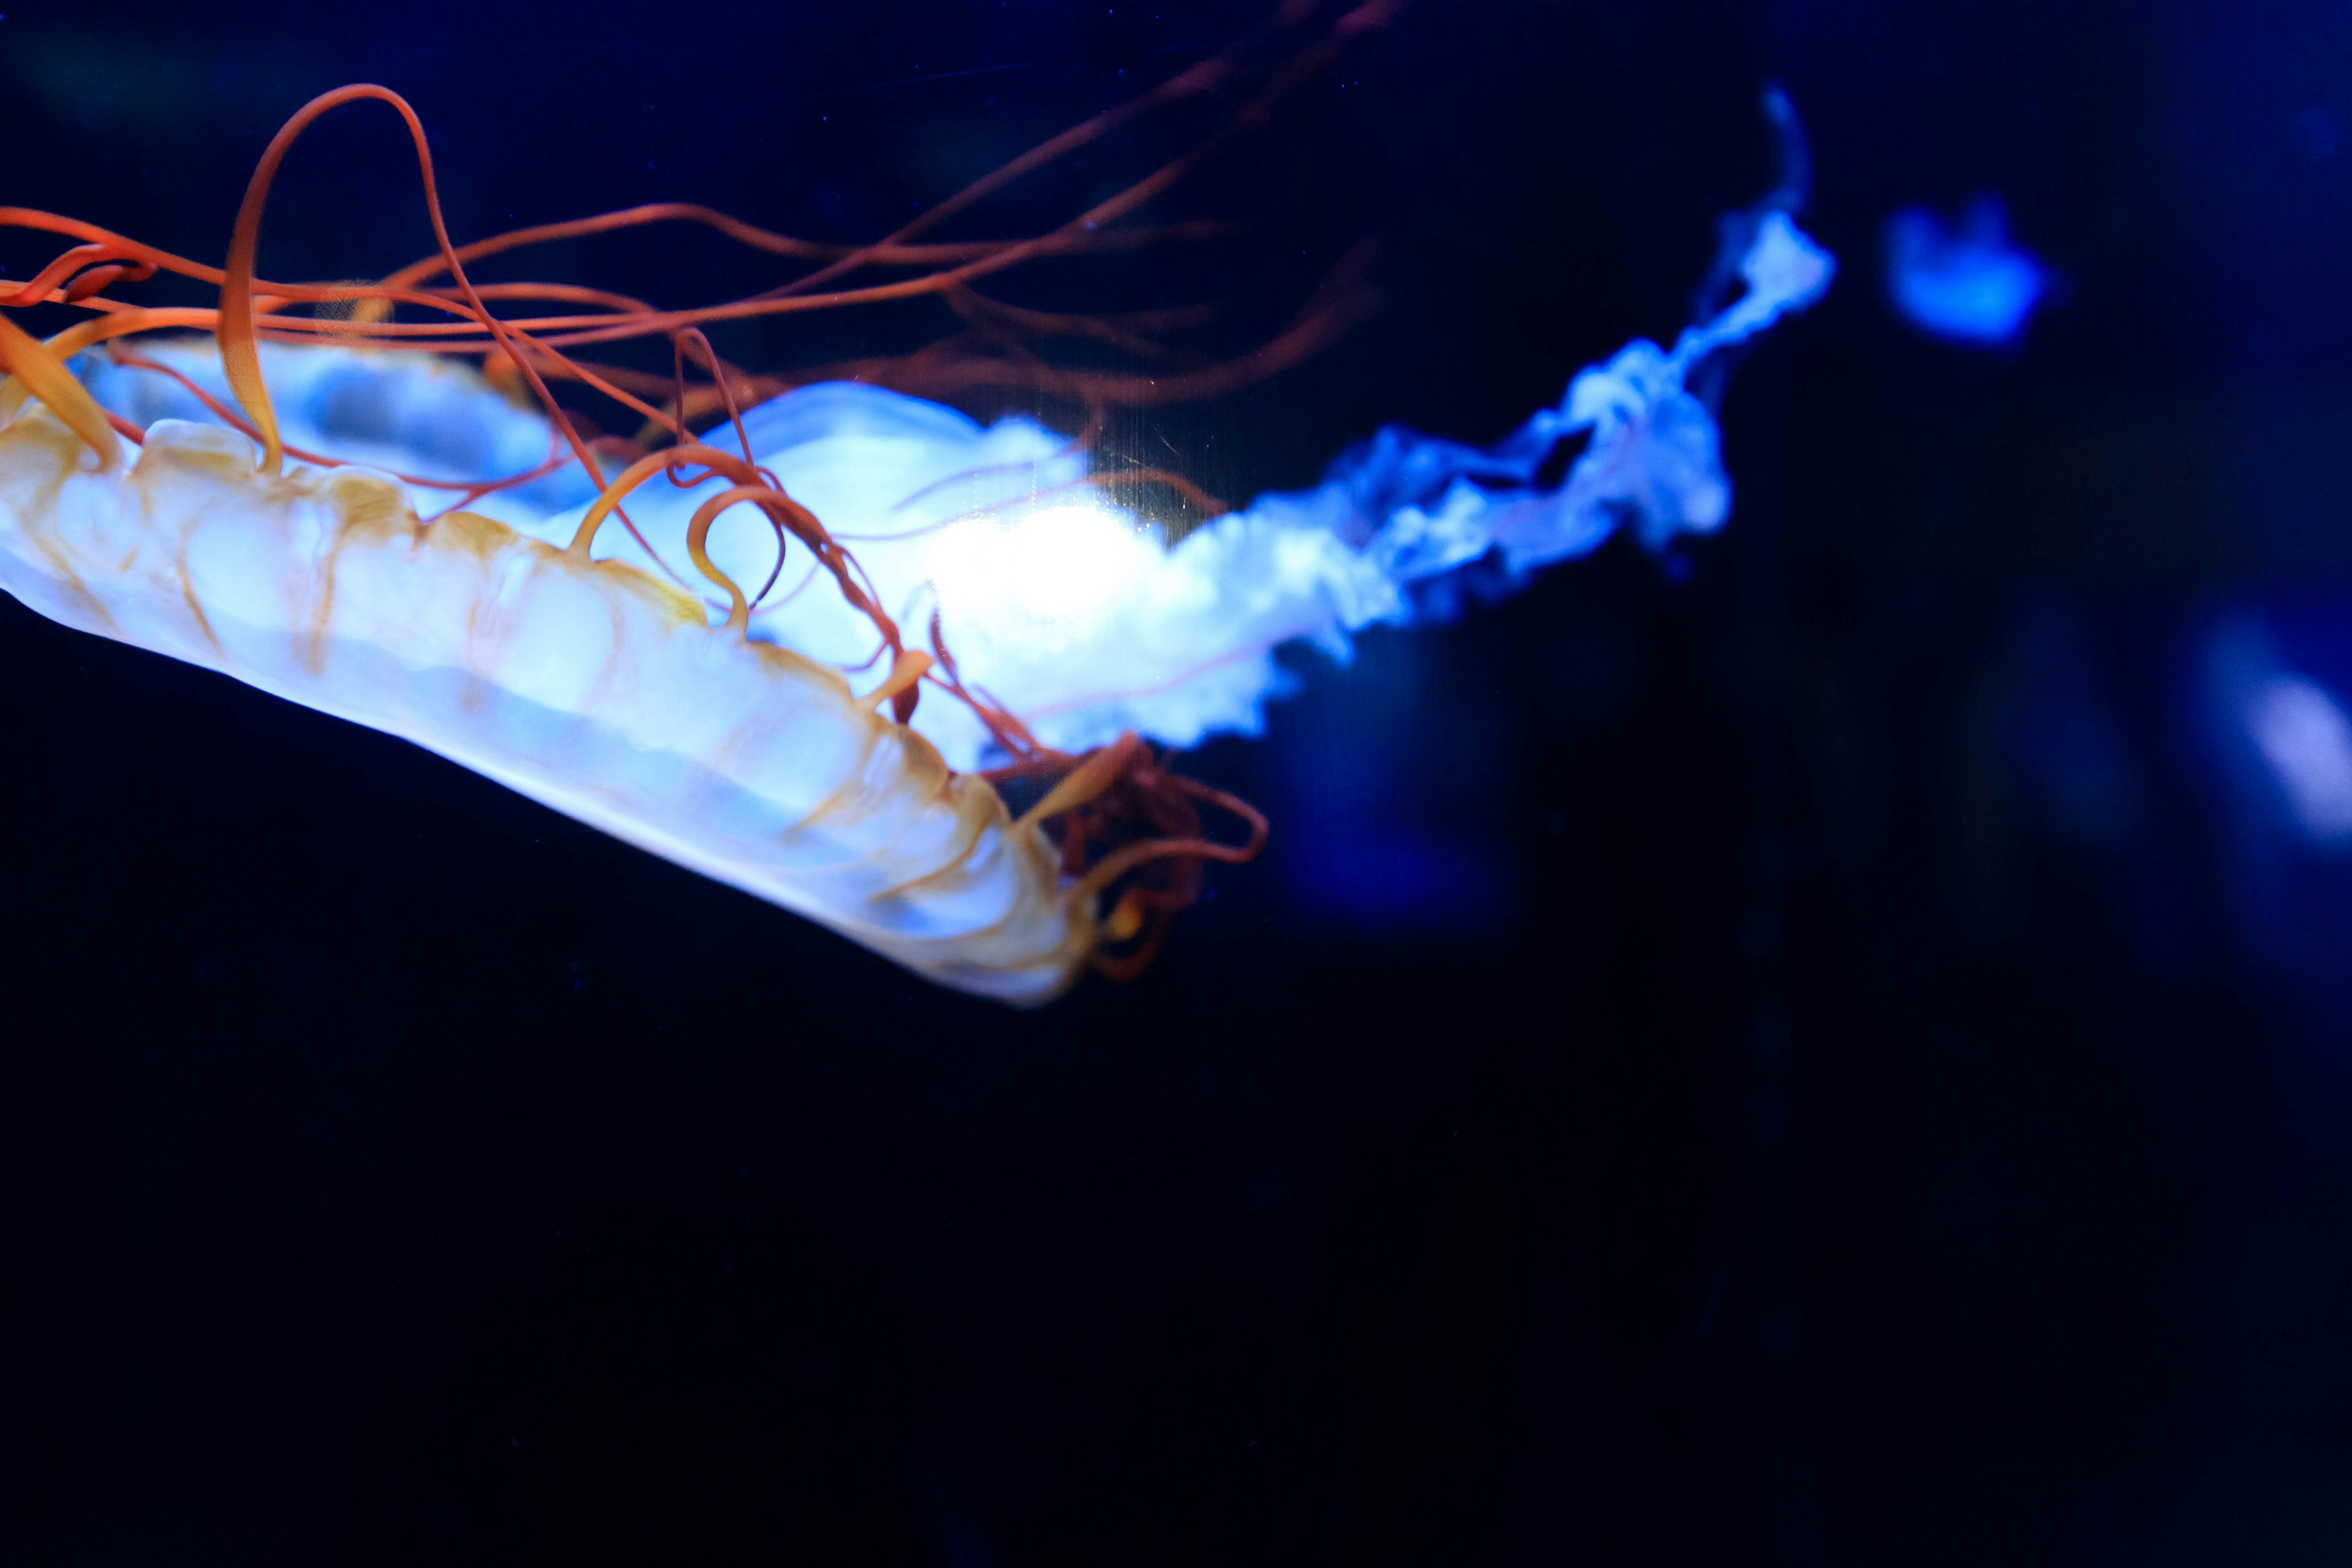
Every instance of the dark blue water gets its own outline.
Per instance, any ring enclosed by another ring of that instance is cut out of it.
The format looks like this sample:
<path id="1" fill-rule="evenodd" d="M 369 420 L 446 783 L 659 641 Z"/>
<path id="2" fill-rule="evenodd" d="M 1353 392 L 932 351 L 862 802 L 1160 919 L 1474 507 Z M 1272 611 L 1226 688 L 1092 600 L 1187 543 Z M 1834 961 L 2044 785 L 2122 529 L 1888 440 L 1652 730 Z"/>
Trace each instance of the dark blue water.
<path id="1" fill-rule="evenodd" d="M 411 747 L 0 605 L 0 1563 L 2340 1563 L 2352 1551 L 2351 869 L 2246 728 L 2263 679 L 2352 697 L 2352 21 L 2324 5 L 1680 0 L 1645 6 L 1418 0 L 1159 209 L 1244 224 L 1214 245 L 1028 274 L 1008 296 L 1047 309 L 1217 303 L 1201 353 L 1245 353 L 1369 236 L 1385 309 L 1310 363 L 1213 403 L 1119 415 L 1107 437 L 1233 498 L 1305 482 L 1384 422 L 1489 442 L 1624 342 L 1683 325 L 1727 212 L 1778 177 L 1758 93 L 1777 80 L 1806 118 L 1815 176 L 1806 225 L 1844 264 L 1832 297 L 1750 353 L 1723 396 L 1731 523 L 1663 565 L 1625 540 L 1442 626 L 1369 635 L 1345 671 L 1307 652 L 1265 738 L 1210 744 L 1190 764 L 1275 817 L 1268 855 L 1213 879 L 1150 974 L 1022 1015 L 933 990 L 821 931 L 613 842 Z M 1011 154 L 1257 27 L 1265 6 L 902 1 L 718 8 L 73 5 L 0 4 L 0 195 L 216 261 L 254 157 L 303 99 L 357 79 L 407 93 L 431 129 L 457 237 L 645 201 L 693 200 L 821 239 L 869 239 Z M 289 162 L 262 242 L 272 276 L 374 276 L 430 248 L 410 161 L 388 115 L 342 110 Z M 1985 194 L 2059 284 L 2012 348 L 1957 348 L 1908 326 L 1882 287 L 1882 226 L 1911 205 L 1955 216 Z M 556 247 L 530 270 L 681 303 L 751 292 L 779 276 L 706 236 L 667 230 Z M 1050 224 L 1205 133 L 1213 104 L 1124 135 L 963 221 L 970 236 Z M 951 324 L 918 308 L 723 331 L 723 353 L 772 369 L 912 348 Z M 25 277 L 50 248 L 2 234 L 0 270 Z"/>

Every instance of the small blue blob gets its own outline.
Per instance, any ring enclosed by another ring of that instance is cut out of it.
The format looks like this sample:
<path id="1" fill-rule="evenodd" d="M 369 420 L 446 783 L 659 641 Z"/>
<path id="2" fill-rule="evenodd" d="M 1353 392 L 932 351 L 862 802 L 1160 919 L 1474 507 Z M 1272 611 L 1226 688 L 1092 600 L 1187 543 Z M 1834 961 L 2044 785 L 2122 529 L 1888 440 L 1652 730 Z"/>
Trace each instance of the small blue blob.
<path id="1" fill-rule="evenodd" d="M 2015 343 L 2034 310 L 2051 292 L 2051 274 L 2009 238 L 2004 210 L 1997 199 L 1985 195 L 1971 204 L 1956 227 L 1925 208 L 1906 208 L 1893 215 L 1885 227 L 1888 291 L 1898 310 L 1912 323 L 1931 335 L 1970 346 L 1995 347 Z"/>

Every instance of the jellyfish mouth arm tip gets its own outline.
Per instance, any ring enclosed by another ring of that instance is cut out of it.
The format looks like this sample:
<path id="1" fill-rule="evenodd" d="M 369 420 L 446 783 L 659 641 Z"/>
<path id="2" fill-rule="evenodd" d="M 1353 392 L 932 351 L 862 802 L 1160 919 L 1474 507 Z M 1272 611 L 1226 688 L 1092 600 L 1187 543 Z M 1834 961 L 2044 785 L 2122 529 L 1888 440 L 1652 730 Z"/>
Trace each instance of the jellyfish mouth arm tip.
<path id="1" fill-rule="evenodd" d="M 245 439 L 220 428 L 158 421 L 133 466 L 94 470 L 78 437 L 41 411 L 0 432 L 0 586 L 50 617 L 220 671 L 275 695 L 405 738 L 625 840 L 816 921 L 941 984 L 1018 1003 L 1045 1001 L 1080 973 L 1096 942 L 1091 900 L 1075 897 L 1035 827 L 1014 825 L 986 781 L 951 773 L 927 741 L 859 706 L 838 672 L 705 624 L 698 604 L 628 565 L 582 562 L 493 521 L 459 512 L 424 527 L 395 482 L 355 468 L 257 476 Z"/>

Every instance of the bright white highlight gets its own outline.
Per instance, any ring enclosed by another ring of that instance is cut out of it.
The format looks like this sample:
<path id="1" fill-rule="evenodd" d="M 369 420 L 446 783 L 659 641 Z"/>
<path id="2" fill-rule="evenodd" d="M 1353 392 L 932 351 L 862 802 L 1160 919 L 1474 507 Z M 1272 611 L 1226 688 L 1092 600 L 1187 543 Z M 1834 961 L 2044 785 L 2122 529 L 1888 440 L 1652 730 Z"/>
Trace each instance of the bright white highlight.
<path id="1" fill-rule="evenodd" d="M 2352 721 L 2332 694 L 2318 684 L 2298 676 L 2280 675 L 2263 680 L 2247 693 L 2243 712 L 2247 732 L 2285 797 L 2296 823 L 2307 838 L 2322 846 L 2338 846 L 2352 840 Z"/>
<path id="2" fill-rule="evenodd" d="M 1116 605 L 1149 591 L 1167 552 L 1157 531 L 1105 505 L 1061 503 L 997 520 L 973 519 L 940 531 L 923 553 L 923 564 L 946 613 L 959 621 L 999 628 L 1005 637 L 1048 653 L 1086 646 L 1116 633 L 1109 620 Z"/>

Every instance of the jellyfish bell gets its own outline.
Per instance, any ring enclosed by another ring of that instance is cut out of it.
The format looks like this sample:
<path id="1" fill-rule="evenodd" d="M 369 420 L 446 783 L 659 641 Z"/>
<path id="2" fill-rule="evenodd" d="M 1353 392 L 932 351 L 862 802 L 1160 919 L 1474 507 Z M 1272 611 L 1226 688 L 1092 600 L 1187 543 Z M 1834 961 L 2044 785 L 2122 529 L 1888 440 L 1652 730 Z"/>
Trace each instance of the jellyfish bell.
<path id="1" fill-rule="evenodd" d="M 1017 416 L 985 425 L 945 406 L 868 384 L 775 384 L 727 365 L 700 331 L 707 321 L 930 294 L 983 312 L 978 281 L 1032 255 L 1111 244 L 1166 169 L 1043 237 L 963 246 L 919 244 L 922 226 L 1011 176 L 995 174 L 873 247 L 814 247 L 692 207 L 644 208 L 455 246 L 442 225 L 423 127 L 395 93 L 361 86 L 321 96 L 287 124 L 260 163 L 221 269 L 46 214 L 0 209 L 0 222 L 81 241 L 0 304 L 79 304 L 89 318 L 43 344 L 1 316 L 0 585 L 50 618 L 216 669 L 280 696 L 411 740 L 627 841 L 812 918 L 943 984 L 1021 1004 L 1049 1000 L 1088 967 L 1133 973 L 1200 889 L 1203 864 L 1255 855 L 1267 826 L 1248 805 L 1173 772 L 1164 752 L 1221 731 L 1255 732 L 1281 682 L 1273 650 L 1302 637 L 1339 655 L 1363 626 L 1412 618 L 1412 586 L 1496 552 L 1514 574 L 1590 550 L 1622 525 L 1651 545 L 1721 526 L 1731 504 L 1710 406 L 1689 384 L 1694 367 L 1819 297 L 1832 264 L 1775 207 L 1744 227 L 1741 298 L 1665 347 L 1637 342 L 1491 449 L 1390 430 L 1341 458 L 1315 489 L 1265 496 L 1171 539 L 1122 498 L 1138 475 L 1096 469 L 1087 443 Z M 438 252 L 372 285 L 291 285 L 255 275 L 262 208 L 278 160 L 318 115 L 361 99 L 393 107 L 414 141 Z M 475 284 L 467 263 L 549 238 L 657 222 L 700 222 L 810 269 L 749 300 L 682 311 L 565 284 Z M 1197 374 L 1190 390 L 1213 390 L 1310 352 L 1347 324 L 1355 297 L 1334 290 L 1243 369 Z M 1095 409 L 1137 385 L 1012 359 L 947 364 L 950 379 L 1048 374 Z M 163 269 L 220 285 L 218 310 L 141 308 L 107 291 Z M 559 381 L 588 389 L 645 421 L 636 439 L 592 437 L 550 390 Z M 671 378 L 593 363 L 580 350 L 646 336 L 674 344 Z M 1346 13 L 1313 47 L 1327 49 L 1386 13 L 1378 3 Z M 1212 61 L 1139 102 L 1226 78 Z M 1557 485 L 1539 475 L 1567 440 L 1585 443 Z M 1118 110 L 1040 150 L 1083 146 Z"/>

